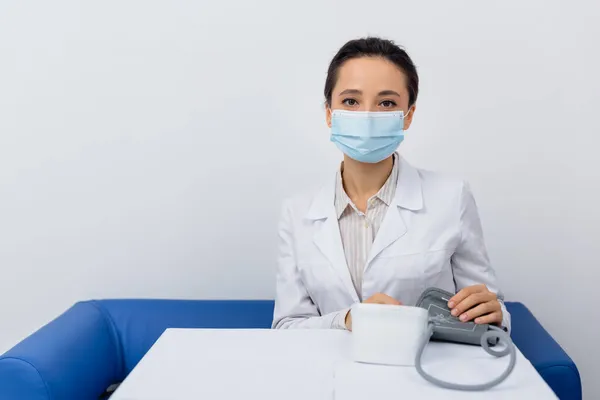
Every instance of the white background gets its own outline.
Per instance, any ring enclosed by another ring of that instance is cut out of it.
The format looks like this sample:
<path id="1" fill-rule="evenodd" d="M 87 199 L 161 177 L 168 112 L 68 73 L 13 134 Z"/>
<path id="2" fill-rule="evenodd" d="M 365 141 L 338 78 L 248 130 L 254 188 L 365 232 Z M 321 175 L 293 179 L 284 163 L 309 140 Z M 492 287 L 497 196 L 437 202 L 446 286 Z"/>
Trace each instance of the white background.
<path id="1" fill-rule="evenodd" d="M 524 302 L 575 360 L 583 375 L 585 393 L 591 398 L 600 397 L 596 364 L 600 358 L 598 300 L 600 217 L 599 113 L 600 107 L 600 2 L 552 1 L 322 1 L 105 1 L 101 2 L 1 0 L 0 17 L 0 351 L 6 349 L 80 299 L 120 297 L 213 298 L 271 298 L 274 293 L 277 218 L 283 197 L 319 182 L 334 170 L 341 156 L 330 142 L 324 120 L 322 91 L 328 62 L 345 40 L 369 34 L 386 36 L 405 46 L 417 64 L 422 82 L 417 113 L 401 152 L 415 165 L 468 178 L 479 203 L 489 250 L 507 298 Z"/>

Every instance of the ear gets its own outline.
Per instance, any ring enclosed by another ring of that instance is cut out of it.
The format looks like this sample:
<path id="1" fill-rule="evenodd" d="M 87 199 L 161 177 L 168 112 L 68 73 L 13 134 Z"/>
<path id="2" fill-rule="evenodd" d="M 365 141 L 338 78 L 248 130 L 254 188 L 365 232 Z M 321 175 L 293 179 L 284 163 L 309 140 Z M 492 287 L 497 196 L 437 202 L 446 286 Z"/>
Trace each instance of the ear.
<path id="1" fill-rule="evenodd" d="M 416 109 L 416 105 L 414 105 L 410 107 L 404 119 L 404 130 L 408 130 L 412 122 Z"/>
<path id="2" fill-rule="evenodd" d="M 331 128 L 332 116 L 332 111 L 329 105 L 326 104 L 325 106 L 326 116 L 326 123 L 329 128 Z"/>

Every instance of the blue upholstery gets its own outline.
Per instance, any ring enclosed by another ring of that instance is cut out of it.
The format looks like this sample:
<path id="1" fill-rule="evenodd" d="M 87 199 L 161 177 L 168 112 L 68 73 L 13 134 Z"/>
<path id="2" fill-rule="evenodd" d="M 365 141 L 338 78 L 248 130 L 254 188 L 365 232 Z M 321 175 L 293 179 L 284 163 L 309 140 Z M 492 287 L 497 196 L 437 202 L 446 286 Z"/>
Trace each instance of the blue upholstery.
<path id="1" fill-rule="evenodd" d="M 509 303 L 507 306 L 513 320 L 511 336 L 514 342 L 525 356 L 529 359 L 538 372 L 560 399 L 582 399 L 582 388 L 578 369 L 574 363 L 558 344 L 545 330 L 526 307 L 520 303 Z"/>
<path id="2" fill-rule="evenodd" d="M 122 360 L 121 381 L 133 369 L 167 327 L 189 328 L 270 328 L 273 315 L 273 301 L 223 301 L 145 300 L 105 300 L 94 302 L 98 307 L 104 309 L 108 318 L 112 318 L 112 323 L 116 328 L 116 335 L 124 352 L 118 358 Z"/>
<path id="3" fill-rule="evenodd" d="M 30 336 L 0 357 L 0 399 L 57 400 L 96 400 L 110 384 L 122 381 L 167 327 L 191 328 L 269 328 L 273 311 L 273 302 L 236 300 L 224 301 L 148 300 L 104 300 L 78 303 L 59 317 Z M 513 339 L 523 354 L 527 357 L 560 399 L 582 399 L 581 386 L 579 374 L 575 365 L 569 357 L 544 329 L 524 305 L 518 303 L 506 303 L 512 315 Z"/>
<path id="4" fill-rule="evenodd" d="M 54 400 L 73 399 L 96 399 L 112 383 L 122 378 L 120 350 L 114 327 L 106 317 L 104 312 L 91 301 L 77 304 L 62 315 L 24 340 L 0 358 L 0 399 Z"/>

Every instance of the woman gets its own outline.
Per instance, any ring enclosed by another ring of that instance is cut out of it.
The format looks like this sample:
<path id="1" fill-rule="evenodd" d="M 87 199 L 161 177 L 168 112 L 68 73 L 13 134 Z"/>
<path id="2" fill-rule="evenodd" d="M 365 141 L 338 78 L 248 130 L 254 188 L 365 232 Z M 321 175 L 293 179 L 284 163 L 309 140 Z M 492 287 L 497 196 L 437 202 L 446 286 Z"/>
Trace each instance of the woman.
<path id="1" fill-rule="evenodd" d="M 377 38 L 368 38 L 347 42 L 331 61 L 325 85 L 326 119 L 331 131 L 331 139 L 344 154 L 343 162 L 334 179 L 319 192 L 290 199 L 285 203 L 280 226 L 280 248 L 273 328 L 325 328 L 352 329 L 351 306 L 357 302 L 414 305 L 426 287 L 437 287 L 457 294 L 447 302 L 453 314 L 463 321 L 501 325 L 509 330 L 510 319 L 496 285 L 496 278 L 488 259 L 476 204 L 466 183 L 413 167 L 396 152 L 415 115 L 419 79 L 415 66 L 406 52 L 390 41 Z"/>

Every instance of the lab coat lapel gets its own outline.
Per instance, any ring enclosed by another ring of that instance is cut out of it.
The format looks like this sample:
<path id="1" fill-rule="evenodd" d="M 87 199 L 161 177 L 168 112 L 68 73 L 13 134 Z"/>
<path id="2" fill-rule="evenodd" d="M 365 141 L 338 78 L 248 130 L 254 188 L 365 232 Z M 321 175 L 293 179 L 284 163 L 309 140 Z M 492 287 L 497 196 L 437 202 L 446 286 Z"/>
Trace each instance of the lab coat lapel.
<path id="1" fill-rule="evenodd" d="M 335 211 L 334 201 L 335 191 L 334 193 L 335 186 L 330 186 L 325 188 L 315 197 L 307 218 L 311 220 L 315 226 L 315 232 L 313 238 L 315 244 L 327 259 L 334 271 L 350 294 L 355 302 L 360 302 L 349 272 L 344 251 L 337 217 Z"/>
<path id="2" fill-rule="evenodd" d="M 374 258 L 378 255 L 386 248 L 402 237 L 407 231 L 407 227 L 401 216 L 399 207 L 393 202 L 388 209 L 376 236 L 370 251 L 366 268 L 367 269 Z"/>
<path id="3" fill-rule="evenodd" d="M 405 161 L 402 157 L 398 156 L 399 166 L 399 171 L 396 189 L 396 193 L 388 209 L 376 236 L 370 252 L 365 270 L 368 269 L 372 261 L 384 250 L 406 234 L 408 227 L 407 223 L 402 217 L 403 208 L 412 211 L 417 211 L 421 209 L 423 204 L 421 181 L 418 171 Z"/>

